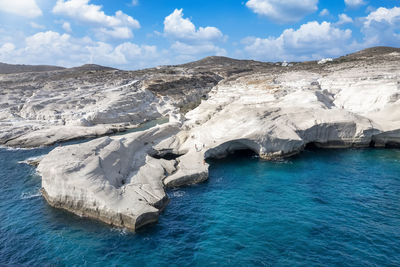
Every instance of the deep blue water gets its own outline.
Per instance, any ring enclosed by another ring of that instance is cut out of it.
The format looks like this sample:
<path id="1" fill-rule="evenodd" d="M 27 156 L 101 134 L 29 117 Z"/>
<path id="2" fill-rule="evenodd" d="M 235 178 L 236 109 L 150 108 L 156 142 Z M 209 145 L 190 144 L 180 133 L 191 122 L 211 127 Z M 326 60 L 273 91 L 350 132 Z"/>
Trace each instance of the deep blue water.
<path id="1" fill-rule="evenodd" d="M 163 265 L 182 266 L 226 265 L 287 266 L 375 266 L 400 266 L 400 150 L 311 150 L 285 161 L 277 162 L 266 162 L 255 157 L 235 155 L 225 159 L 211 162 L 209 181 L 199 185 L 168 191 L 171 201 L 161 216 L 159 223 L 140 230 L 135 234 L 120 230 L 49 207 L 39 193 L 41 182 L 33 167 L 17 163 L 27 158 L 45 153 L 52 148 L 30 150 L 0 150 L 0 265 L 61 266 L 71 265 L 102 266 L 159 266 Z"/>

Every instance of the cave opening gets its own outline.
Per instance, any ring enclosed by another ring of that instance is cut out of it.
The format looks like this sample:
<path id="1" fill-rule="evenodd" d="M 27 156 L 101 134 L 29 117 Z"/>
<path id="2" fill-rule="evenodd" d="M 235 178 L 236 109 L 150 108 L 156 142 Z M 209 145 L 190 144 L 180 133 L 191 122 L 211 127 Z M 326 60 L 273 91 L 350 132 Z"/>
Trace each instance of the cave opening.
<path id="1" fill-rule="evenodd" d="M 320 148 L 315 142 L 310 142 L 306 144 L 304 148 L 304 150 L 316 150 Z"/>

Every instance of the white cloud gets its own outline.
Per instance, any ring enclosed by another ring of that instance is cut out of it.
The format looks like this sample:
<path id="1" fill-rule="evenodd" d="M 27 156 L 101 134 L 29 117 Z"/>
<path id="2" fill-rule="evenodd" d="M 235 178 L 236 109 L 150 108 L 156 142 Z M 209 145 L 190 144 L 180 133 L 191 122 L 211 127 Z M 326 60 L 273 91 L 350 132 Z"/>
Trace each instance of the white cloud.
<path id="1" fill-rule="evenodd" d="M 364 19 L 362 28 L 362 32 L 364 33 L 366 45 L 370 46 L 373 45 L 380 45 L 399 46 L 400 40 L 400 7 L 395 7 L 391 9 L 384 8 L 380 8 L 372 12 Z"/>
<path id="2" fill-rule="evenodd" d="M 174 12 L 164 18 L 164 36 L 168 37 L 172 42 L 169 52 L 173 54 L 174 62 L 181 62 L 198 59 L 200 57 L 212 55 L 226 55 L 226 50 L 215 44 L 224 41 L 226 38 L 218 28 L 209 26 L 196 28 L 189 18 L 184 18 L 183 9 L 175 9 Z"/>
<path id="3" fill-rule="evenodd" d="M 246 6 L 256 13 L 267 17 L 274 21 L 279 22 L 293 22 L 297 21 L 301 19 L 305 16 L 318 10 L 317 3 L 318 5 L 318 0 L 260 0 L 249 0 L 246 4 Z"/>
<path id="4" fill-rule="evenodd" d="M 110 16 L 105 14 L 102 10 L 102 6 L 92 4 L 88 4 L 90 0 L 57 0 L 57 2 L 53 9 L 53 13 L 63 15 L 74 19 L 79 21 L 91 23 L 92 24 L 101 27 L 101 32 L 115 38 L 130 38 L 133 36 L 132 29 L 136 29 L 140 28 L 139 22 L 130 16 L 124 13 L 120 10 L 116 12 L 114 16 Z"/>
<path id="5" fill-rule="evenodd" d="M 343 13 L 344 14 L 341 14 L 337 17 L 339 17 L 338 23 L 337 21 L 336 25 L 341 25 L 351 23 L 353 23 L 353 19 L 347 15 Z"/>
<path id="6" fill-rule="evenodd" d="M 101 42 L 97 42 L 95 45 L 87 46 L 87 50 L 90 56 L 90 62 L 98 63 L 108 65 L 116 66 L 121 66 L 124 68 L 141 68 L 146 67 L 153 66 L 155 60 L 157 60 L 158 54 L 157 48 L 154 46 L 142 45 L 138 45 L 130 42 L 126 42 L 119 45 L 115 47 L 107 43 Z M 148 64 L 151 62 L 151 65 Z"/>
<path id="7" fill-rule="evenodd" d="M 158 53 L 157 48 L 156 46 L 148 45 L 139 45 L 128 42 L 126 42 L 119 45 L 114 49 L 116 53 L 120 53 L 125 56 L 125 61 L 126 63 L 133 62 L 139 58 L 145 59 L 147 58 L 152 59 L 147 62 L 151 62 L 154 58 L 158 57 Z"/>
<path id="8" fill-rule="evenodd" d="M 101 34 L 115 38 L 122 39 L 128 39 L 133 37 L 133 33 L 132 32 L 129 28 L 125 27 L 115 27 L 110 29 L 104 28 L 100 28 L 98 33 L 97 34 L 102 40 L 101 35 Z"/>
<path id="9" fill-rule="evenodd" d="M 108 16 L 101 10 L 102 6 L 92 4 L 88 4 L 90 0 L 70 0 L 66 1 L 62 0 L 58 0 L 56 4 L 53 9 L 53 13 L 58 14 L 65 15 L 69 17 L 74 18 L 81 21 L 93 23 L 98 24 L 103 26 L 114 27 L 124 25 L 130 26 L 134 28 L 139 28 L 140 26 L 138 21 L 120 11 L 116 12 L 115 16 Z"/>
<path id="10" fill-rule="evenodd" d="M 172 44 L 171 48 L 176 52 L 180 54 L 189 55 L 196 55 L 208 53 L 212 53 L 214 55 L 220 56 L 224 56 L 227 54 L 226 50 L 215 45 L 210 43 L 200 44 L 190 45 L 192 44 L 187 44 L 177 41 L 176 42 Z"/>
<path id="11" fill-rule="evenodd" d="M 325 57 L 339 56 L 352 49 L 357 44 L 351 43 L 352 31 L 348 29 L 344 30 L 337 28 L 329 22 L 324 22 L 320 23 L 313 21 L 302 25 L 298 30 L 287 29 L 277 38 L 270 37 L 265 39 L 259 38 L 247 38 L 243 41 L 245 44 L 245 51 L 253 58 L 261 60 L 278 61 L 289 60 L 287 61 L 300 60 L 306 60 L 317 59 Z"/>
<path id="12" fill-rule="evenodd" d="M 71 26 L 69 22 L 65 22 L 62 24 L 62 28 L 67 32 L 72 32 Z"/>
<path id="13" fill-rule="evenodd" d="M 387 23 L 391 25 L 397 24 L 395 23 L 399 21 L 400 15 L 400 7 L 395 7 L 391 9 L 389 9 L 381 7 L 375 11 L 371 12 L 366 18 L 364 25 L 366 27 L 370 27 L 372 23 L 381 22 Z"/>
<path id="14" fill-rule="evenodd" d="M 63 49 L 70 47 L 73 51 L 73 47 L 70 46 L 70 42 L 71 36 L 67 34 L 60 35 L 59 33 L 51 31 L 45 32 L 40 32 L 32 36 L 26 38 L 26 44 L 25 51 L 30 52 L 33 54 L 40 52 L 40 54 L 52 53 L 53 54 L 62 53 Z"/>
<path id="15" fill-rule="evenodd" d="M 30 22 L 30 26 L 33 28 L 38 29 L 42 29 L 42 30 L 46 28 L 45 26 L 34 22 Z"/>
<path id="16" fill-rule="evenodd" d="M 9 55 L 14 51 L 15 47 L 15 45 L 11 43 L 6 43 L 1 46 L 0 47 L 0 61 L 3 58 L 7 57 Z"/>
<path id="17" fill-rule="evenodd" d="M 183 18 L 183 9 L 175 9 L 173 13 L 168 16 L 164 19 L 164 32 L 166 36 L 179 40 L 183 41 L 200 42 L 204 42 L 220 40 L 223 38 L 223 34 L 218 28 L 214 27 L 199 27 L 197 31 L 195 25 L 187 18 Z"/>
<path id="18" fill-rule="evenodd" d="M 325 9 L 322 10 L 319 14 L 319 16 L 326 16 L 330 15 L 330 14 L 329 10 L 325 8 Z"/>
<path id="19" fill-rule="evenodd" d="M 362 0 L 344 0 L 346 5 L 352 8 L 356 8 L 360 6 L 365 4 L 366 3 Z"/>
<path id="20" fill-rule="evenodd" d="M 41 10 L 38 6 L 35 0 L 0 0 L 0 11 L 11 13 L 16 15 L 30 18 L 34 18 L 42 15 L 42 11 Z"/>
<path id="21" fill-rule="evenodd" d="M 87 37 L 81 38 L 74 38 L 70 35 L 65 33 L 63 34 L 51 31 L 40 32 L 26 38 L 23 44 L 18 47 L 11 43 L 6 43 L 0 46 L 0 61 L 10 63 L 39 64 L 59 65 L 68 67 L 81 65 L 88 63 L 92 63 L 129 69 L 135 69 L 157 65 L 160 56 L 155 46 L 143 45 L 139 45 L 127 42 L 114 46 L 108 43 L 102 42 L 97 42 Z"/>

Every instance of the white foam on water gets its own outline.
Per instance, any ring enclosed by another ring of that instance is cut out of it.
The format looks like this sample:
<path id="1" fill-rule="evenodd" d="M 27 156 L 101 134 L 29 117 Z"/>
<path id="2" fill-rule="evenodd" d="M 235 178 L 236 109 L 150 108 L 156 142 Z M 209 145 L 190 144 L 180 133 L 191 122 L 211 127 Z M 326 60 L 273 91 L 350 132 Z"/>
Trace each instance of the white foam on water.
<path id="1" fill-rule="evenodd" d="M 31 162 L 40 160 L 46 155 L 40 155 L 38 156 L 30 157 L 22 161 L 18 161 L 19 164 L 26 164 L 30 165 Z"/>
<path id="2" fill-rule="evenodd" d="M 175 191 L 172 193 L 173 197 L 179 198 L 180 197 L 184 196 L 185 194 L 185 192 L 183 191 L 178 190 L 180 191 Z"/>
<path id="3" fill-rule="evenodd" d="M 20 199 L 30 199 L 34 198 L 39 197 L 41 196 L 41 192 L 38 190 L 36 190 L 32 192 L 23 192 L 20 197 Z"/>
<path id="4" fill-rule="evenodd" d="M 30 150 L 37 149 L 37 147 L 35 148 L 30 148 L 14 147 L 10 147 L 2 145 L 0 145 L 0 149 L 3 149 L 9 151 L 27 150 Z"/>

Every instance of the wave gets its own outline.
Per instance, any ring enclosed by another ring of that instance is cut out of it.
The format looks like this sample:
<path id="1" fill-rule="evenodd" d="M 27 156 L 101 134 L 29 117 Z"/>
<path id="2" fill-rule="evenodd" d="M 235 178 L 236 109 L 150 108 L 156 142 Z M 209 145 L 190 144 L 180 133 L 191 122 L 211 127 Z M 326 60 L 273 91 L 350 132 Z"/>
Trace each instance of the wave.
<path id="1" fill-rule="evenodd" d="M 38 190 L 36 190 L 32 192 L 23 192 L 21 195 L 20 199 L 30 199 L 34 198 L 39 197 L 41 196 L 41 192 Z"/>
<path id="2" fill-rule="evenodd" d="M 30 157 L 22 161 L 18 161 L 19 165 L 20 164 L 37 165 L 40 161 L 45 155 L 38 155 L 40 156 Z"/>
<path id="3" fill-rule="evenodd" d="M 15 147 L 10 147 L 2 145 L 0 145 L 0 149 L 3 149 L 7 151 L 12 151 L 27 150 L 33 150 L 38 148 L 31 148 Z"/>

